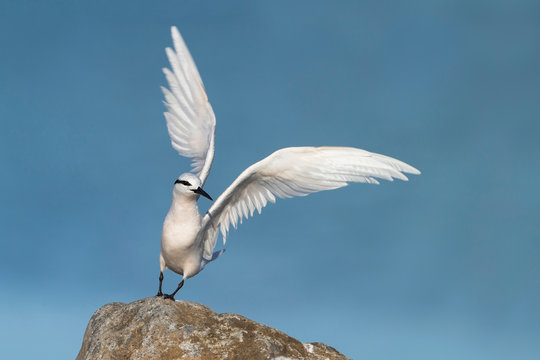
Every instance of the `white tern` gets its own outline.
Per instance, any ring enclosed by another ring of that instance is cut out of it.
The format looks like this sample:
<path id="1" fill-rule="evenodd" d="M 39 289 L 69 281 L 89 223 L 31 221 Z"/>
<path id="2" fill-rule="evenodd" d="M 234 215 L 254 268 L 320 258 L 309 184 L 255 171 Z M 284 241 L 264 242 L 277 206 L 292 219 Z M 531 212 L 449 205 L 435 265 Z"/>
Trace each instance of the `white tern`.
<path id="1" fill-rule="evenodd" d="M 420 174 L 417 169 L 401 161 L 382 155 L 351 147 L 291 147 L 278 150 L 262 160 L 248 167 L 215 201 L 203 217 L 198 210 L 197 202 L 200 195 L 212 200 L 203 189 L 214 157 L 215 117 L 196 66 L 177 28 L 171 27 L 174 49 L 167 48 L 166 53 L 172 69 L 163 68 L 170 89 L 162 88 L 167 110 L 164 114 L 172 146 L 179 154 L 192 160 L 192 173 L 184 173 L 174 182 L 171 207 L 164 221 L 161 240 L 159 288 L 157 295 L 172 300 L 187 279 L 196 275 L 210 262 L 219 257 L 224 250 L 214 252 L 219 231 L 224 243 L 231 224 L 235 228 L 242 219 L 253 215 L 255 209 L 259 212 L 269 202 L 275 202 L 276 198 L 287 198 L 295 196 L 304 196 L 314 192 L 341 188 L 352 182 L 379 184 L 375 177 L 391 181 L 395 178 L 402 180 L 408 180 L 403 173 Z M 167 268 L 183 276 L 175 291 L 170 294 L 162 294 L 163 273 Z"/>

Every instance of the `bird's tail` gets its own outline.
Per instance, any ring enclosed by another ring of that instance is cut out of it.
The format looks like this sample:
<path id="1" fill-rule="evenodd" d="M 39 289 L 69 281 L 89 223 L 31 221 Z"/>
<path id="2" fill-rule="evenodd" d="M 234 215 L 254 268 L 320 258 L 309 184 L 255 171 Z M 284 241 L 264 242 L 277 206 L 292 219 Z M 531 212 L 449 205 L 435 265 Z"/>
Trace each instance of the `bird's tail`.
<path id="1" fill-rule="evenodd" d="M 221 250 L 213 252 L 213 253 L 210 259 L 208 260 L 204 258 L 202 260 L 202 265 L 203 269 L 209 262 L 211 262 L 215 260 L 224 253 L 226 249 L 221 249 Z"/>

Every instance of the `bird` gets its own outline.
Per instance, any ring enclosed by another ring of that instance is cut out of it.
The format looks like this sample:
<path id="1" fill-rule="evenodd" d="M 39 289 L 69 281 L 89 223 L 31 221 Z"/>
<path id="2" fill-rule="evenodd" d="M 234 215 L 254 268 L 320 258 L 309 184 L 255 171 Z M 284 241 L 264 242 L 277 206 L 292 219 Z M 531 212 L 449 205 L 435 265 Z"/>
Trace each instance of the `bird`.
<path id="1" fill-rule="evenodd" d="M 213 202 L 212 198 L 203 188 L 210 171 L 214 156 L 216 118 L 194 61 L 178 29 L 173 25 L 171 32 L 174 49 L 167 47 L 166 52 L 171 69 L 162 68 L 169 87 L 161 87 L 164 97 L 166 123 L 172 146 L 181 156 L 191 159 L 191 171 L 181 174 L 174 182 L 172 193 L 172 203 L 163 223 L 161 241 L 159 286 L 157 296 L 172 300 L 187 280 L 202 271 L 206 265 L 221 256 L 225 250 L 214 251 L 219 233 L 221 233 L 224 246 L 231 226 L 235 228 L 245 219 L 262 210 L 269 202 L 274 203 L 276 199 L 307 195 L 318 191 L 337 189 L 352 183 L 365 183 L 378 184 L 377 178 L 391 181 L 395 179 L 408 180 L 404 173 L 421 174 L 417 169 L 397 159 L 352 147 L 335 146 L 282 148 L 244 170 L 232 183 L 211 205 L 203 216 L 199 211 L 197 203 L 201 195 Z M 162 293 L 163 273 L 167 268 L 183 277 L 174 292 L 167 294 Z"/>

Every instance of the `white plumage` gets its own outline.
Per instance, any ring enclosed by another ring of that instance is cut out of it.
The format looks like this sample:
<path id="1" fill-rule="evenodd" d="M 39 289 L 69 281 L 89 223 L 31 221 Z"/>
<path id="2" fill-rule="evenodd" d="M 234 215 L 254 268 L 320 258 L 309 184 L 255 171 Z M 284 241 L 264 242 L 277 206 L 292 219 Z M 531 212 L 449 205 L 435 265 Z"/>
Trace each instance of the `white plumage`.
<path id="1" fill-rule="evenodd" d="M 202 189 L 210 170 L 214 154 L 215 117 L 196 66 L 178 30 L 172 26 L 173 50 L 167 47 L 166 51 L 172 70 L 163 69 L 171 90 L 162 87 L 165 98 L 167 126 L 173 148 L 181 155 L 192 159 L 193 173 L 182 174 L 175 182 L 171 207 L 163 225 L 160 265 L 161 269 L 158 296 L 162 295 L 161 286 L 164 270 L 168 268 L 182 275 L 183 279 L 175 291 L 164 297 L 172 299 L 187 278 L 194 276 L 204 268 L 207 263 L 216 259 L 223 251 L 213 252 L 220 231 L 224 244 L 231 225 L 236 228 L 243 219 L 253 215 L 256 209 L 260 214 L 263 207 L 279 198 L 287 198 L 295 196 L 304 196 L 317 191 L 336 189 L 353 182 L 378 184 L 377 178 L 391 181 L 395 178 L 406 181 L 407 177 L 402 173 L 421 174 L 417 169 L 401 161 L 382 155 L 351 147 L 294 147 L 281 149 L 247 168 L 213 203 L 203 218 L 200 214 L 197 205 L 199 194 L 210 198 Z"/>
<path id="2" fill-rule="evenodd" d="M 166 68 L 163 69 L 171 90 L 161 87 L 165 97 L 165 104 L 168 110 L 165 114 L 167 125 L 173 148 L 182 156 L 191 158 L 193 170 L 204 183 L 210 170 L 214 155 L 215 116 L 205 91 L 204 86 L 194 62 L 181 36 L 176 27 L 172 27 L 172 37 L 175 50 L 167 48 L 166 53 L 172 68 L 173 72 Z"/>

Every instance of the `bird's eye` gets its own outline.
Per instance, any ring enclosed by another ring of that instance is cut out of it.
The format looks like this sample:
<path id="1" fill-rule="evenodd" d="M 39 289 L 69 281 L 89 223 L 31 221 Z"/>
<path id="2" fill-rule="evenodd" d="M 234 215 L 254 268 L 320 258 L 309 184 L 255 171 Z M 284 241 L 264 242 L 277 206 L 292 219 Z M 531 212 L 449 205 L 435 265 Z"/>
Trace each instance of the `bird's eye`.
<path id="1" fill-rule="evenodd" d="M 191 186 L 191 185 L 188 181 L 182 180 L 178 180 L 178 178 L 175 182 L 175 184 L 179 183 L 186 186 Z"/>

